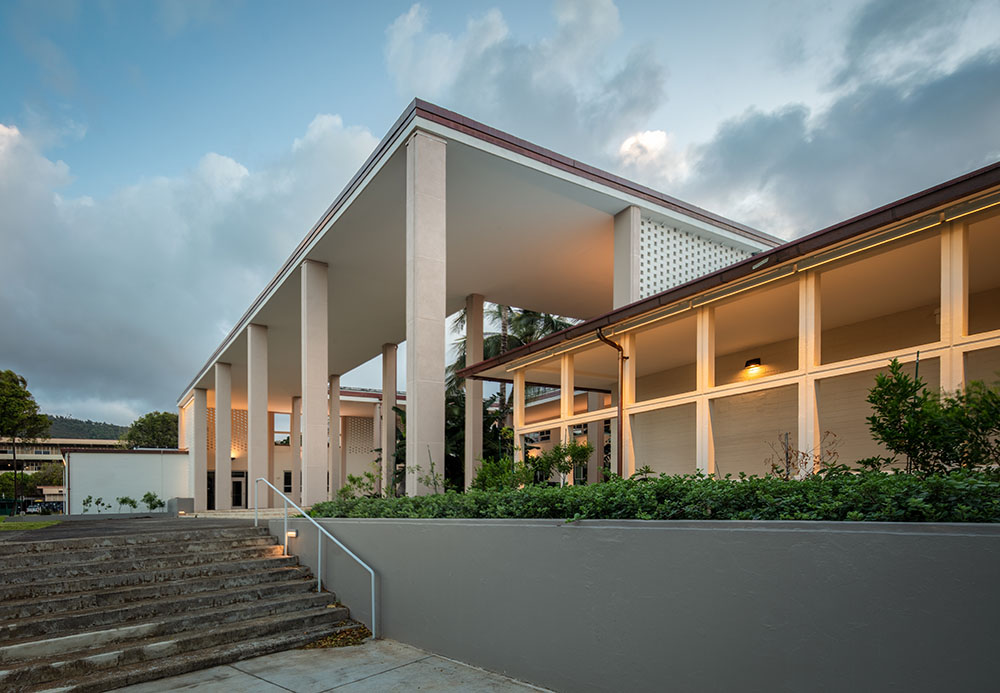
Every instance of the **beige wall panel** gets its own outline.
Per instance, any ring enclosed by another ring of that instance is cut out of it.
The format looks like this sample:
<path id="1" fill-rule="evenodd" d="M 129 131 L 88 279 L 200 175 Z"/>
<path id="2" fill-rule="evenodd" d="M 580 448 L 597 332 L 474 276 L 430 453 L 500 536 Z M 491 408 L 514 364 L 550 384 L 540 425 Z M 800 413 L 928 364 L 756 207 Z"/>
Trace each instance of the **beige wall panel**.
<path id="1" fill-rule="evenodd" d="M 636 376 L 636 401 L 643 401 L 693 391 L 696 386 L 696 367 L 694 362 L 682 366 L 643 376 Z"/>
<path id="2" fill-rule="evenodd" d="M 871 406 L 866 401 L 869 393 L 875 382 L 875 375 L 888 369 L 883 368 L 818 380 L 818 406 L 820 430 L 822 436 L 829 432 L 836 437 L 835 449 L 839 455 L 838 462 L 853 466 L 858 460 L 877 455 L 886 455 L 887 451 L 872 440 L 867 421 L 872 412 Z M 920 375 L 931 390 L 937 390 L 940 382 L 940 366 L 937 359 L 927 359 L 920 362 Z M 904 364 L 904 371 L 910 375 L 914 374 L 914 363 Z M 829 448 L 832 442 L 828 436 L 824 448 Z"/>
<path id="3" fill-rule="evenodd" d="M 970 294 L 969 299 L 969 333 L 973 334 L 1000 329 L 1000 287 Z M 1000 270 L 998 270 L 998 279 L 1000 279 Z"/>
<path id="4" fill-rule="evenodd" d="M 636 469 L 648 465 L 657 474 L 690 474 L 696 472 L 696 405 L 689 404 L 632 415 L 633 439 L 636 458 Z"/>
<path id="5" fill-rule="evenodd" d="M 994 347 L 965 353 L 965 382 L 976 380 L 991 383 L 1000 382 L 1000 347 Z"/>
<path id="6" fill-rule="evenodd" d="M 970 295 L 969 302 L 969 333 L 975 333 L 1000 329 L 1000 247 L 1000 214 L 994 213 L 990 216 L 975 220 L 968 226 L 968 282 Z"/>
<path id="7" fill-rule="evenodd" d="M 717 385 L 753 380 L 768 375 L 796 370 L 798 366 L 798 339 L 789 339 L 744 349 L 730 354 L 720 355 L 716 358 L 715 373 Z M 746 361 L 754 358 L 761 358 L 761 368 L 751 375 L 745 367 Z"/>
<path id="8" fill-rule="evenodd" d="M 774 454 L 771 444 L 777 449 L 786 432 L 790 434 L 790 442 L 793 447 L 797 445 L 797 388 L 792 385 L 717 399 L 712 401 L 712 419 L 715 447 L 716 476 L 723 477 L 730 473 L 735 477 L 741 472 L 751 475 L 762 476 L 770 470 L 769 460 Z"/>
<path id="9" fill-rule="evenodd" d="M 917 308 L 823 331 L 821 339 L 822 363 L 826 364 L 872 354 L 880 353 L 917 345 L 938 342 L 940 337 L 938 304 L 928 304 Z"/>

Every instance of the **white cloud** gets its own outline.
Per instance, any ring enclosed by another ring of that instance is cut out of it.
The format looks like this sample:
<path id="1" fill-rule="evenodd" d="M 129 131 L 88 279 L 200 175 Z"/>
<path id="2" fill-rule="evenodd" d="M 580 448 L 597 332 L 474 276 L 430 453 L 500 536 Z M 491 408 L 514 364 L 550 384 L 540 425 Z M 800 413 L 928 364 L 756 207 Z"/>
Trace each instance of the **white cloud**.
<path id="1" fill-rule="evenodd" d="M 0 125 L 0 272 L 5 288 L 0 294 L 0 350 L 2 365 L 25 375 L 43 410 L 123 423 L 150 409 L 171 409 L 180 390 L 217 343 L 219 331 L 228 329 L 375 146 L 378 140 L 365 128 L 345 127 L 338 116 L 320 115 L 280 158 L 254 171 L 220 153 L 207 153 L 183 176 L 144 178 L 103 198 L 66 197 L 60 189 L 73 179 L 66 163 L 49 160 L 32 139 L 13 125 Z"/>
<path id="2" fill-rule="evenodd" d="M 387 68 L 404 98 L 422 97 L 564 153 L 591 162 L 600 162 L 616 151 L 622 139 L 643 126 L 651 113 L 663 102 L 666 73 L 647 46 L 633 46 L 623 63 L 618 64 L 610 56 L 623 32 L 617 6 L 610 0 L 559 0 L 554 6 L 555 33 L 532 42 L 523 42 L 512 36 L 501 13 L 495 9 L 469 19 L 463 31 L 454 35 L 432 30 L 430 13 L 418 3 L 397 18 L 386 31 L 385 55 Z"/>
<path id="3" fill-rule="evenodd" d="M 674 145 L 674 136 L 662 130 L 646 130 L 628 136 L 619 147 L 618 155 L 620 165 L 626 173 L 636 173 L 648 179 L 651 173 L 659 182 L 669 185 L 687 178 L 690 171 L 690 154 L 685 151 L 678 151 Z"/>

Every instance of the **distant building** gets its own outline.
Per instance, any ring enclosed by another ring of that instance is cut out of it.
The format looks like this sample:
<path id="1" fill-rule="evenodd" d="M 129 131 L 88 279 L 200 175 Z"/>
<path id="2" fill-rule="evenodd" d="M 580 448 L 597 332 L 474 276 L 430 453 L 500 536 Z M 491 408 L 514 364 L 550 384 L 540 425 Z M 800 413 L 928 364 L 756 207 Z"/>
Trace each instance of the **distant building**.
<path id="1" fill-rule="evenodd" d="M 103 449 L 114 448 L 119 445 L 119 441 L 114 439 L 86 439 L 64 438 L 52 438 L 45 440 L 31 443 L 19 442 L 13 447 L 9 439 L 0 440 L 0 471 L 14 471 L 14 454 L 15 449 L 19 470 L 29 474 L 39 471 L 46 464 L 55 463 L 62 464 L 64 460 L 63 449 L 67 448 L 82 449 Z"/>

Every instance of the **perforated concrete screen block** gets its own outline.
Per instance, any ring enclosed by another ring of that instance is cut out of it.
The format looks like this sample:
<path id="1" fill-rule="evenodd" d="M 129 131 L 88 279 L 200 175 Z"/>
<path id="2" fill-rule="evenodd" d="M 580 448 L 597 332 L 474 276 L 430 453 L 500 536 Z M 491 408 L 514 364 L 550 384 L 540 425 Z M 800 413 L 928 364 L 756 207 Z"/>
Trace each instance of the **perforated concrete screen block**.
<path id="1" fill-rule="evenodd" d="M 640 227 L 640 296 L 644 298 L 695 279 L 749 257 L 749 252 L 695 235 L 643 217 Z"/>

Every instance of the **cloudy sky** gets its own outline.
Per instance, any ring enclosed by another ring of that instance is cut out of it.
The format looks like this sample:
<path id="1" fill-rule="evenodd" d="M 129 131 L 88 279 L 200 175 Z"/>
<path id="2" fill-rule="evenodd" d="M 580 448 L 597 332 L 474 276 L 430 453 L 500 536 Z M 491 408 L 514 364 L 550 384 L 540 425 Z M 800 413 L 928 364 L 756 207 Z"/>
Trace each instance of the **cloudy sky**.
<path id="1" fill-rule="evenodd" d="M 552 149 L 620 174 L 782 237 L 793 238 L 1000 159 L 1000 4 L 990 0 L 802 0 L 674 2 L 492 2 L 266 3 L 261 1 L 61 2 L 0 2 L 0 368 L 21 372 L 45 412 L 126 424 L 145 411 L 173 408 L 180 391 L 413 97 L 419 96 Z M 345 384 L 379 386 L 371 367 L 344 377 Z"/>

